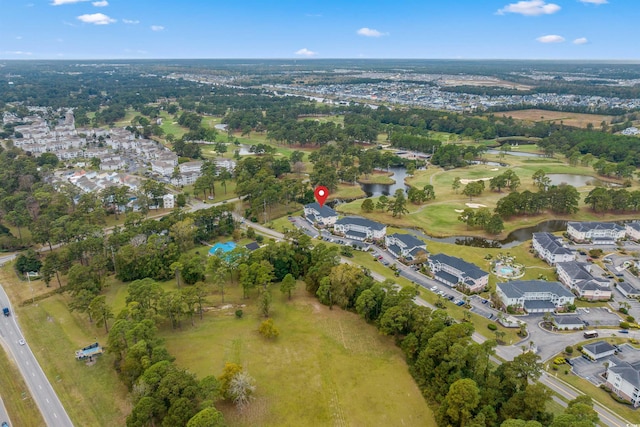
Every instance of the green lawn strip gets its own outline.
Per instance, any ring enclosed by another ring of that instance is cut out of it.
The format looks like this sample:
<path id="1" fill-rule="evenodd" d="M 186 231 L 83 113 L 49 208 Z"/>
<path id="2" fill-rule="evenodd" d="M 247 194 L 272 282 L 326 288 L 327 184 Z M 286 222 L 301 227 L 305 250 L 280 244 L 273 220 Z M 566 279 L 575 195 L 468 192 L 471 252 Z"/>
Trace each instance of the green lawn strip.
<path id="1" fill-rule="evenodd" d="M 564 365 L 558 371 L 546 370 L 549 374 L 556 377 L 572 386 L 579 391 L 589 396 L 595 401 L 599 402 L 613 412 L 634 423 L 640 423 L 640 412 L 633 410 L 631 406 L 622 404 L 617 402 L 604 390 L 597 387 L 590 382 L 571 373 L 564 375 Z"/>
<path id="2" fill-rule="evenodd" d="M 348 200 L 361 198 L 366 196 L 366 195 L 359 185 L 339 184 L 337 190 L 329 194 L 329 200 L 335 200 L 337 199 Z M 362 201 L 357 201 L 353 203 L 358 203 L 358 209 Z"/>
<path id="3" fill-rule="evenodd" d="M 0 347 L 0 369 L 3 373 L 0 377 L 0 390 L 2 390 L 2 400 L 11 420 L 11 424 L 17 426 L 40 426 L 45 425 L 44 420 L 25 383 L 13 359 L 10 359 L 5 351 L 4 347 Z"/>
<path id="4" fill-rule="evenodd" d="M 130 410 L 126 388 L 118 378 L 113 367 L 113 357 L 106 353 L 99 357 L 95 365 L 87 366 L 83 361 L 76 361 L 74 351 L 98 340 L 103 346 L 106 342 L 105 330 L 90 324 L 85 316 L 74 313 L 69 313 L 67 304 L 70 298 L 65 295 L 55 295 L 37 303 L 19 309 L 20 323 L 25 336 L 38 360 L 75 425 L 123 425 L 126 415 Z"/>
<path id="5" fill-rule="evenodd" d="M 403 355 L 395 345 L 392 338 L 381 335 L 374 326 L 367 325 L 356 315 L 336 308 L 330 310 L 305 293 L 304 283 L 300 282 L 291 302 L 274 289 L 272 317 L 281 334 L 274 342 L 267 341 L 257 334 L 257 328 L 263 319 L 258 313 L 255 294 L 248 300 L 243 300 L 238 285 L 229 287 L 225 303 L 243 304 L 244 317 L 237 320 L 233 314 L 235 308 L 207 311 L 204 321 L 197 321 L 195 327 L 184 326 L 182 331 L 162 331 L 167 346 L 179 366 L 186 367 L 200 377 L 213 374 L 219 375 L 226 361 L 241 363 L 257 381 L 256 398 L 242 414 L 227 405 L 219 405 L 229 423 L 236 426 L 262 425 L 266 426 L 285 425 L 312 426 L 326 424 L 353 425 L 435 425 L 433 415 L 407 370 Z M 220 304 L 219 297 L 212 297 L 210 306 Z"/>

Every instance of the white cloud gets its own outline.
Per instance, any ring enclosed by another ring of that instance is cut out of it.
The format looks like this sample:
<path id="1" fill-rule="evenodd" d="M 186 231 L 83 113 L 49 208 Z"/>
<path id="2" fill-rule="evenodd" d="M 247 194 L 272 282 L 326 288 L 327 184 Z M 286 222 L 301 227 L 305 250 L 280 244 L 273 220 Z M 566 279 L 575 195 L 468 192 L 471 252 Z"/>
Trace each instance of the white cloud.
<path id="1" fill-rule="evenodd" d="M 131 24 L 131 25 L 135 24 L 139 24 L 141 22 L 138 20 L 123 19 L 122 22 L 126 24 Z"/>
<path id="2" fill-rule="evenodd" d="M 166 28 L 163 26 L 157 25 L 153 25 L 149 27 L 152 29 L 150 30 L 154 31 L 159 32 L 164 30 Z"/>
<path id="3" fill-rule="evenodd" d="M 107 0 L 99 0 L 101 1 L 96 1 L 92 2 L 92 5 L 95 7 L 105 7 L 109 5 L 109 4 Z"/>
<path id="4" fill-rule="evenodd" d="M 18 51 L 5 51 L 2 53 L 12 55 L 24 55 L 28 56 L 32 55 L 32 52 Z"/>
<path id="5" fill-rule="evenodd" d="M 68 4 L 72 4 L 77 3 L 89 1 L 90 0 L 53 0 L 51 4 L 51 5 L 56 6 Z"/>
<path id="6" fill-rule="evenodd" d="M 588 43 L 588 39 L 584 37 L 580 37 L 582 38 L 578 38 L 573 41 L 573 44 L 580 45 L 586 44 Z"/>
<path id="7" fill-rule="evenodd" d="M 16 36 L 15 38 L 16 40 L 20 40 L 24 38 L 21 36 Z"/>
<path id="8" fill-rule="evenodd" d="M 565 38 L 561 36 L 557 35 L 547 35 L 539 37 L 536 39 L 538 42 L 545 43 L 560 43 L 565 41 Z"/>
<path id="9" fill-rule="evenodd" d="M 357 34 L 362 36 L 369 37 L 379 37 L 383 36 L 388 35 L 388 33 L 384 33 L 374 29 L 366 28 L 368 27 L 364 27 L 357 30 Z"/>
<path id="10" fill-rule="evenodd" d="M 580 2 L 585 3 L 599 5 L 603 4 L 607 4 L 609 2 L 606 0 L 579 0 Z"/>
<path id="11" fill-rule="evenodd" d="M 108 25 L 117 21 L 104 14 L 100 13 L 96 13 L 94 14 L 86 14 L 78 16 L 77 19 L 85 23 L 97 25 Z"/>
<path id="12" fill-rule="evenodd" d="M 300 55 L 309 57 L 317 55 L 319 53 L 310 50 L 306 48 L 303 48 L 295 52 L 296 55 Z"/>
<path id="13" fill-rule="evenodd" d="M 559 5 L 551 3 L 547 3 L 542 0 L 524 0 L 516 3 L 509 4 L 497 11 L 497 14 L 502 15 L 506 13 L 514 13 L 529 16 L 536 16 L 548 14 L 553 14 L 557 12 L 562 8 Z"/>

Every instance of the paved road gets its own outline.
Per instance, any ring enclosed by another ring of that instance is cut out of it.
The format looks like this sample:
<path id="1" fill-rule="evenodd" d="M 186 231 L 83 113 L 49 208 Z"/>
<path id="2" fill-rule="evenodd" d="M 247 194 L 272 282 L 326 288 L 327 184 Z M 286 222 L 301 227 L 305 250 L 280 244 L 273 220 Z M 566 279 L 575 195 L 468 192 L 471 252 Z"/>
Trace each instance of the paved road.
<path id="1" fill-rule="evenodd" d="M 5 421 L 11 425 L 12 425 L 8 413 L 4 404 L 3 400 L 0 398 L 0 423 Z"/>
<path id="2" fill-rule="evenodd" d="M 66 411 L 31 350 L 28 344 L 20 345 L 18 341 L 24 337 L 17 323 L 13 309 L 10 305 L 9 299 L 3 288 L 0 285 L 0 306 L 5 307 L 10 307 L 11 315 L 7 317 L 3 316 L 0 320 L 0 338 L 13 357 L 30 391 L 33 398 L 41 412 L 48 427 L 74 427 Z"/>

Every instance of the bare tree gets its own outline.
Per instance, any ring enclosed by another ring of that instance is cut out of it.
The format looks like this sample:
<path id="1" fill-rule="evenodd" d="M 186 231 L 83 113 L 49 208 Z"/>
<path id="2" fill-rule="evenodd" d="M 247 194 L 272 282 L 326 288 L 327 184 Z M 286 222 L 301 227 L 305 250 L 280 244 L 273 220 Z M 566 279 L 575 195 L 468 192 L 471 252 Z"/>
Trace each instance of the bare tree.
<path id="1" fill-rule="evenodd" d="M 253 397 L 256 388 L 254 379 L 245 371 L 240 371 L 232 379 L 229 386 L 229 395 L 231 396 L 234 403 L 239 409 L 243 409 L 250 401 Z"/>

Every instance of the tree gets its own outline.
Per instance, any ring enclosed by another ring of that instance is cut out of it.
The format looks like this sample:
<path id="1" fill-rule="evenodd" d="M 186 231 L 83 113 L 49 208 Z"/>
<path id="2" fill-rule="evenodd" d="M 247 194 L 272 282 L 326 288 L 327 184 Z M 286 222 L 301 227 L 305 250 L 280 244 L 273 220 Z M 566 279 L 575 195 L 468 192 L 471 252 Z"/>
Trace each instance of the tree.
<path id="1" fill-rule="evenodd" d="M 233 402 L 239 409 L 243 409 L 252 399 L 256 388 L 254 379 L 245 371 L 239 372 L 231 379 L 228 392 Z"/>
<path id="2" fill-rule="evenodd" d="M 394 198 L 387 209 L 392 212 L 392 216 L 394 217 L 398 216 L 399 217 L 409 212 L 406 208 L 407 201 L 405 197 L 404 190 L 399 188 L 394 194 Z"/>
<path id="3" fill-rule="evenodd" d="M 457 193 L 459 189 L 461 186 L 461 178 L 456 176 L 452 184 L 452 189 Z"/>
<path id="4" fill-rule="evenodd" d="M 433 200 L 437 197 L 434 190 L 434 186 L 430 184 L 428 184 L 423 187 L 423 190 L 425 194 L 425 199 L 426 201 Z"/>
<path id="5" fill-rule="evenodd" d="M 190 419 L 186 425 L 186 427 L 225 427 L 226 425 L 222 413 L 213 407 L 207 407 L 196 414 Z"/>
<path id="6" fill-rule="evenodd" d="M 457 380 L 451 385 L 447 394 L 438 412 L 438 425 L 461 426 L 465 426 L 469 424 L 480 401 L 480 391 L 475 381 L 469 378 Z"/>
<path id="7" fill-rule="evenodd" d="M 362 202 L 361 207 L 362 211 L 368 213 L 373 212 L 374 208 L 375 207 L 373 202 L 371 199 L 367 198 Z"/>
<path id="8" fill-rule="evenodd" d="M 90 315 L 95 321 L 98 327 L 104 326 L 107 334 L 109 333 L 108 320 L 114 317 L 113 313 L 110 308 L 106 303 L 106 296 L 102 295 L 94 298 L 89 305 L 88 308 Z"/>
<path id="9" fill-rule="evenodd" d="M 266 285 L 260 288 L 260 297 L 259 302 L 260 310 L 264 317 L 269 317 L 272 300 L 272 296 L 270 290 L 270 286 Z"/>
<path id="10" fill-rule="evenodd" d="M 186 252 L 194 246 L 194 238 L 196 230 L 193 218 L 187 218 L 173 224 L 170 228 L 169 234 L 171 238 L 175 241 L 178 247 L 181 252 Z"/>
<path id="11" fill-rule="evenodd" d="M 550 186 L 551 182 L 550 178 L 547 177 L 545 172 L 541 168 L 534 173 L 532 177 L 535 185 L 537 186 L 540 191 L 546 191 L 549 186 Z"/>
<path id="12" fill-rule="evenodd" d="M 30 272 L 39 272 L 42 267 L 42 263 L 39 259 L 38 254 L 32 249 L 30 249 L 20 255 L 19 255 L 16 261 L 16 269 L 20 274 L 24 274 Z"/>
<path id="13" fill-rule="evenodd" d="M 283 294 L 287 294 L 289 301 L 291 298 L 291 294 L 294 289 L 295 289 L 296 285 L 296 281 L 294 277 L 289 272 L 283 279 L 280 286 L 280 289 Z"/>
<path id="14" fill-rule="evenodd" d="M 501 233 L 504 229 L 504 224 L 502 218 L 497 214 L 493 214 L 487 223 L 484 228 L 488 233 L 493 234 L 497 234 Z"/>
<path id="15" fill-rule="evenodd" d="M 466 185 L 464 189 L 463 190 L 463 194 L 467 196 L 468 196 L 471 201 L 474 196 L 479 196 L 484 190 L 485 186 L 484 181 L 473 181 Z"/>
<path id="16" fill-rule="evenodd" d="M 242 366 L 238 364 L 226 362 L 221 375 L 218 379 L 220 384 L 220 391 L 221 395 L 225 398 L 230 398 L 232 397 L 229 391 L 230 385 L 232 380 L 238 373 L 242 372 Z"/>

